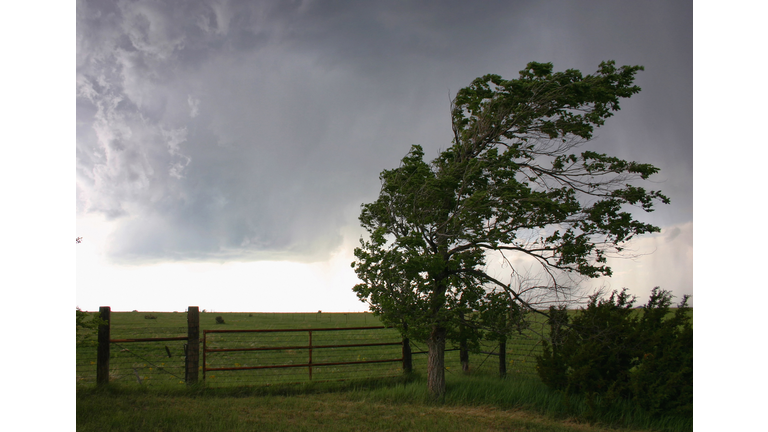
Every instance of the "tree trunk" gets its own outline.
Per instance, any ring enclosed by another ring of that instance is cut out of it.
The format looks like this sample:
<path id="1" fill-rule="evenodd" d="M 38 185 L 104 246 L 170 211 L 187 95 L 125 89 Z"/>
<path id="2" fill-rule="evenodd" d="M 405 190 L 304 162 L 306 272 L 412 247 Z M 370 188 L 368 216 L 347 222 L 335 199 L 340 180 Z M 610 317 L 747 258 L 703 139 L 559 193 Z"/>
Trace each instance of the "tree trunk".
<path id="1" fill-rule="evenodd" d="M 432 398 L 436 400 L 442 398 L 445 392 L 445 358 L 446 330 L 444 327 L 434 326 L 427 341 L 428 351 L 428 390 Z"/>

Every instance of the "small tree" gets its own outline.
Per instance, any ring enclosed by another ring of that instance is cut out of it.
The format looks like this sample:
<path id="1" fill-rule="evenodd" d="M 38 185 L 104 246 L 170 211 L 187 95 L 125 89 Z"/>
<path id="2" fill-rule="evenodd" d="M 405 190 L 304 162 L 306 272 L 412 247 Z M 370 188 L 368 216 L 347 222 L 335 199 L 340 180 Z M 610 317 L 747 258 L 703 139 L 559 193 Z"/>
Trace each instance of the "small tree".
<path id="1" fill-rule="evenodd" d="M 584 76 L 577 70 L 553 73 L 551 63 L 529 63 L 517 79 L 505 80 L 497 75 L 485 75 L 457 93 L 452 106 L 453 145 L 428 164 L 421 146 L 413 146 L 398 168 L 381 172 L 382 189 L 376 202 L 363 205 L 360 220 L 369 235 L 355 251 L 356 261 L 351 263 L 362 282 L 353 289 L 385 322 L 398 326 L 410 339 L 426 341 L 429 350 L 428 387 L 434 397 L 444 394 L 444 353 L 446 341 L 468 336 L 458 328 L 481 328 L 479 314 L 474 314 L 482 302 L 497 302 L 488 293 L 505 292 L 504 301 L 528 310 L 537 310 L 537 305 L 508 282 L 485 270 L 490 253 L 512 265 L 507 255 L 518 254 L 534 259 L 549 279 L 535 288 L 551 294 L 567 294 L 567 287 L 558 282 L 557 272 L 569 272 L 590 277 L 612 274 L 606 263 L 606 252 L 621 252 L 623 244 L 635 235 L 660 231 L 657 227 L 640 222 L 621 208 L 625 205 L 636 205 L 649 212 L 656 201 L 669 202 L 663 194 L 632 185 L 634 179 L 646 179 L 659 170 L 651 165 L 627 161 L 590 151 L 572 152 L 576 147 L 591 139 L 593 130 L 619 109 L 619 99 L 629 97 L 641 90 L 633 84 L 639 66 L 616 67 L 614 62 L 602 62 L 596 74 Z"/>

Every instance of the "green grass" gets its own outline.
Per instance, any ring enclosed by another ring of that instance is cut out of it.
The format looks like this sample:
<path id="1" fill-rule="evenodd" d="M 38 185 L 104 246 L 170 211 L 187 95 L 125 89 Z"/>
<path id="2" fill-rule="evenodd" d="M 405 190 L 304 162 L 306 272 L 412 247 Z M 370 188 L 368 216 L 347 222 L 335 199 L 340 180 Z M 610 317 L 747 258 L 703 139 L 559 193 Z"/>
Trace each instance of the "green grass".
<path id="1" fill-rule="evenodd" d="M 77 431 L 101 430 L 120 431 L 144 430 L 165 431 L 236 431 L 256 430 L 277 431 L 285 430 L 382 431 L 587 431 L 692 430 L 692 419 L 650 420 L 625 409 L 595 417 L 589 422 L 583 420 L 587 407 L 585 401 L 575 398 L 565 405 L 561 395 L 530 379 L 493 380 L 487 377 L 448 375 L 448 391 L 444 401 L 432 402 L 427 394 L 425 381 L 418 377 L 413 379 L 377 380 L 336 383 L 314 383 L 268 387 L 190 388 L 168 387 L 143 387 L 111 385 L 104 388 L 78 388 L 77 393 Z"/>

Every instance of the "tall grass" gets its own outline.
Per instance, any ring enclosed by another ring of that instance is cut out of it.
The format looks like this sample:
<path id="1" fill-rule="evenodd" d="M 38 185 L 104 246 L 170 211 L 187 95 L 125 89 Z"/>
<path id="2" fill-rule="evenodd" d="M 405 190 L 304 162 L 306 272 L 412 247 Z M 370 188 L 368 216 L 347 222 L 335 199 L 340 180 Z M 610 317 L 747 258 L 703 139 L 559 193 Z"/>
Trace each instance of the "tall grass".
<path id="1" fill-rule="evenodd" d="M 415 377 L 411 380 L 384 387 L 349 391 L 350 397 L 385 403 L 432 404 L 443 404 L 453 406 L 491 406 L 503 409 L 523 409 L 536 412 L 556 419 L 570 419 L 614 427 L 622 427 L 674 432 L 681 431 L 691 431 L 693 427 L 693 419 L 684 417 L 651 417 L 630 401 L 621 401 L 608 406 L 599 398 L 590 399 L 582 396 L 568 396 L 561 392 L 550 390 L 539 380 L 533 377 L 522 376 L 516 377 L 510 376 L 504 379 L 488 376 L 477 376 L 456 374 L 448 377 L 445 396 L 441 401 L 433 402 L 428 393 L 425 380 L 421 377 Z"/>

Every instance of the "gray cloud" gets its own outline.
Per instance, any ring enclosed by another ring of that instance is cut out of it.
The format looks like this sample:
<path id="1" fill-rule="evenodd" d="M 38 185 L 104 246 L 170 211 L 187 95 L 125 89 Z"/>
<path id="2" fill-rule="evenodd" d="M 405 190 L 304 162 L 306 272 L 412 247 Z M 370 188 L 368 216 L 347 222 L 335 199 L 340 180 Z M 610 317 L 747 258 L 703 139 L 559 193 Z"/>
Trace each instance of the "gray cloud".
<path id="1" fill-rule="evenodd" d="M 352 216 L 361 203 L 376 199 L 379 171 L 395 166 L 412 144 L 423 144 L 429 156 L 450 145 L 449 96 L 478 76 L 492 72 L 511 78 L 530 61 L 553 61 L 556 69 L 578 68 L 591 73 L 601 60 L 615 59 L 622 64 L 642 64 L 647 68 L 637 79 L 644 90 L 609 121 L 592 147 L 619 156 L 653 163 L 662 168 L 660 188 L 672 195 L 673 206 L 653 214 L 651 221 L 662 226 L 692 220 L 691 5 L 665 2 L 582 2 L 559 5 L 530 2 L 417 2 L 254 2 L 242 1 L 162 2 L 80 1 L 77 8 L 77 192 L 79 213 L 102 213 L 118 223 L 109 254 L 116 261 L 131 263 L 184 260 L 324 259 L 341 241 L 343 228 L 358 223 Z"/>

